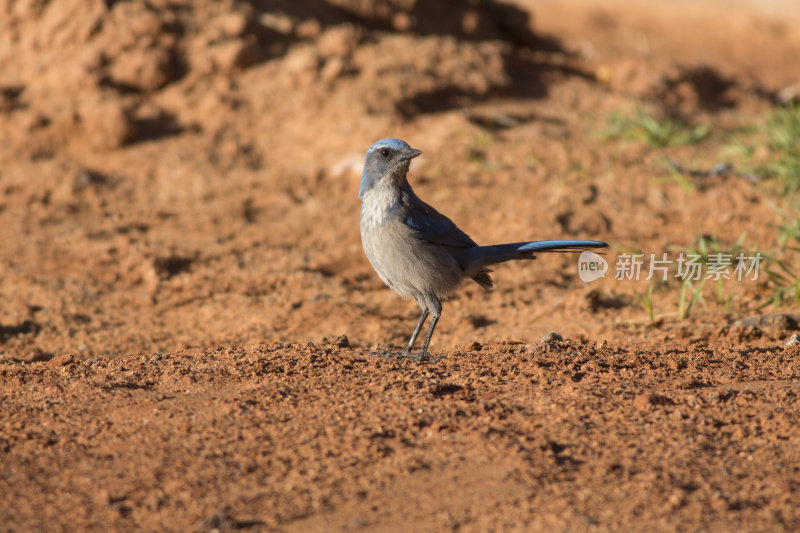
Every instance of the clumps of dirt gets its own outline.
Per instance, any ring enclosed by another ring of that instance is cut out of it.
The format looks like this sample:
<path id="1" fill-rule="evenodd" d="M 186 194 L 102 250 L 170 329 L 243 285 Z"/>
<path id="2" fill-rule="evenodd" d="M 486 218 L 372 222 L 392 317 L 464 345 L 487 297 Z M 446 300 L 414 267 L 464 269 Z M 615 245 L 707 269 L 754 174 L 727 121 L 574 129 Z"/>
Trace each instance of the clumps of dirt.
<path id="1" fill-rule="evenodd" d="M 768 102 L 777 102 L 777 96 L 774 90 L 767 89 L 754 81 L 746 82 L 733 76 L 726 75 L 709 65 L 683 66 L 679 65 L 673 67 L 659 78 L 643 96 L 663 111 L 666 116 L 680 119 L 690 124 L 695 122 L 698 111 L 714 114 L 737 107 L 747 100 L 755 97 Z"/>
<path id="2" fill-rule="evenodd" d="M 787 313 L 777 312 L 743 317 L 727 326 L 720 328 L 713 338 L 719 340 L 727 340 L 734 343 L 744 343 L 767 339 L 774 341 L 778 341 L 789 338 L 791 334 L 797 331 L 800 324 L 800 315 L 793 313 Z"/>
<path id="3" fill-rule="evenodd" d="M 376 110 L 385 106 L 388 99 L 398 111 L 407 116 L 450 108 L 465 104 L 492 91 L 508 86 L 509 78 L 505 70 L 501 44 L 475 44 L 459 43 L 448 37 L 427 37 L 417 44 L 419 53 L 408 54 L 412 38 L 400 36 L 382 42 L 378 50 L 364 50 L 368 55 L 384 59 L 377 62 L 364 63 L 364 74 L 375 86 L 368 101 L 369 109 Z"/>
<path id="4" fill-rule="evenodd" d="M 687 109 L 700 109 L 713 112 L 734 107 L 737 99 L 732 95 L 732 90 L 737 87 L 737 81 L 731 78 L 725 77 L 713 68 L 708 66 L 678 68 L 676 72 L 663 76 L 659 87 L 655 89 L 652 98 L 661 101 L 663 106 L 672 110 L 675 115 L 686 116 Z"/>
<path id="5" fill-rule="evenodd" d="M 74 527 L 126 527 L 150 529 L 256 525 L 296 531 L 349 524 L 358 516 L 363 530 L 383 529 L 396 521 L 481 529 L 484 524 L 562 525 L 562 529 L 584 526 L 588 516 L 600 530 L 620 530 L 633 523 L 679 527 L 763 529 L 777 520 L 788 530 L 800 524 L 798 509 L 791 504 L 800 425 L 796 424 L 798 361 L 790 348 L 747 350 L 670 345 L 644 351 L 569 338 L 550 343 L 493 343 L 454 351 L 438 363 L 424 364 L 372 356 L 348 348 L 345 337 L 323 344 L 275 344 L 81 361 L 67 353 L 45 363 L 0 365 L 0 386 L 5 414 L 0 421 L 6 505 L 0 507 L 2 522 L 25 530 L 67 521 Z"/>
<path id="6" fill-rule="evenodd" d="M 190 3 L 130 1 L 118 2 L 60 0 L 56 2 L 15 3 L 10 17 L 4 18 L 0 34 L 4 34 L 7 53 L 3 60 L 8 65 L 0 84 L 17 88 L 16 104 L 17 112 L 10 120 L 25 137 L 40 139 L 31 150 L 43 156 L 64 144 L 87 144 L 96 149 L 108 149 L 170 133 L 181 128 L 169 127 L 170 113 L 159 106 L 151 95 L 180 80 L 188 83 L 216 69 L 224 72 L 253 62 L 248 53 L 257 37 L 252 30 L 253 11 L 247 3 L 221 2 Z"/>
<path id="7" fill-rule="evenodd" d="M 273 58 L 279 61 L 277 77 L 303 88 L 315 83 L 329 85 L 344 77 L 356 77 L 368 112 L 413 114 L 452 107 L 509 87 L 510 78 L 506 60 L 511 51 L 510 44 L 557 49 L 557 45 L 534 35 L 526 11 L 498 2 L 469 2 L 457 7 L 447 2 L 350 2 L 302 2 L 271 9 L 247 1 L 183 2 L 134 0 L 121 2 L 62 0 L 55 2 L 22 2 L 0 7 L 8 15 L 0 24 L 1 61 L 6 65 L 0 77 L 0 108 L 4 129 L 18 134 L 10 137 L 12 148 L 44 159 L 66 146 L 106 150 L 174 134 L 205 123 L 203 113 L 228 111 L 236 102 L 226 101 L 224 90 L 209 101 L 194 102 L 210 86 L 223 87 L 233 74 Z M 198 102 L 200 114 L 191 112 Z"/>

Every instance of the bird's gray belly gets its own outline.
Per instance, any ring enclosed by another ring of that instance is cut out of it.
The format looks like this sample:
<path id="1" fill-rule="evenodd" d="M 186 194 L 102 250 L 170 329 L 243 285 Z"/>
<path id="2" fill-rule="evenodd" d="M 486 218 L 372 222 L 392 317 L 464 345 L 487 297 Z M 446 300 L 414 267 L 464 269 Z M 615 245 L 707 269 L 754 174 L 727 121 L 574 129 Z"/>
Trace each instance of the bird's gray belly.
<path id="1" fill-rule="evenodd" d="M 361 229 L 363 247 L 368 259 L 377 273 L 388 286 L 404 297 L 418 297 L 433 294 L 440 298 L 446 297 L 464 278 L 463 270 L 454 257 L 444 247 L 439 247 L 415 237 L 413 231 L 400 221 L 392 221 L 366 228 L 363 223 Z"/>

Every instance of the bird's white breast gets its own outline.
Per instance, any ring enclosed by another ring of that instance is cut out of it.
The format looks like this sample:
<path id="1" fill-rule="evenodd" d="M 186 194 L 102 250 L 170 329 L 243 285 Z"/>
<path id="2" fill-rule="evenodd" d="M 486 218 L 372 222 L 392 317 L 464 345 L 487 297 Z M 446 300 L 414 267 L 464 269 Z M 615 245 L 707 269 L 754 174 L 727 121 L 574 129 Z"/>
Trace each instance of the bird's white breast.
<path id="1" fill-rule="evenodd" d="M 390 186 L 384 187 L 379 186 L 372 189 L 364 194 L 362 199 L 361 214 L 361 223 L 362 229 L 367 228 L 373 228 L 386 222 L 401 207 L 399 193 L 396 188 Z"/>

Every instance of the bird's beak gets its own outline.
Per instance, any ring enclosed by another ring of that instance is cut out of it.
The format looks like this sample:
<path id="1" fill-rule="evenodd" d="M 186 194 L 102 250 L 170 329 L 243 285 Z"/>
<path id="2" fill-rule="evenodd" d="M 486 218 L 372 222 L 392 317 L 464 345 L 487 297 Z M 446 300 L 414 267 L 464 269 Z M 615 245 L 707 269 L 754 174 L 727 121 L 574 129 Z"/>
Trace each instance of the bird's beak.
<path id="1" fill-rule="evenodd" d="M 399 159 L 402 161 L 409 160 L 414 158 L 422 154 L 422 151 L 417 149 L 409 149 L 400 155 Z"/>

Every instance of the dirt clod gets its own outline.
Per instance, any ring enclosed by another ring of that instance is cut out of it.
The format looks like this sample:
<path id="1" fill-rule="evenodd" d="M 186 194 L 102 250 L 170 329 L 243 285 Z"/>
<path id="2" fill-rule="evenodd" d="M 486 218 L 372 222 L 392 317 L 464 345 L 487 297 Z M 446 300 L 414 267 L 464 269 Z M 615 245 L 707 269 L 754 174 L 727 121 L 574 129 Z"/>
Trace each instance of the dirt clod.
<path id="1" fill-rule="evenodd" d="M 541 342 L 544 343 L 550 343 L 563 340 L 563 338 L 559 333 L 551 331 L 541 338 Z"/>

